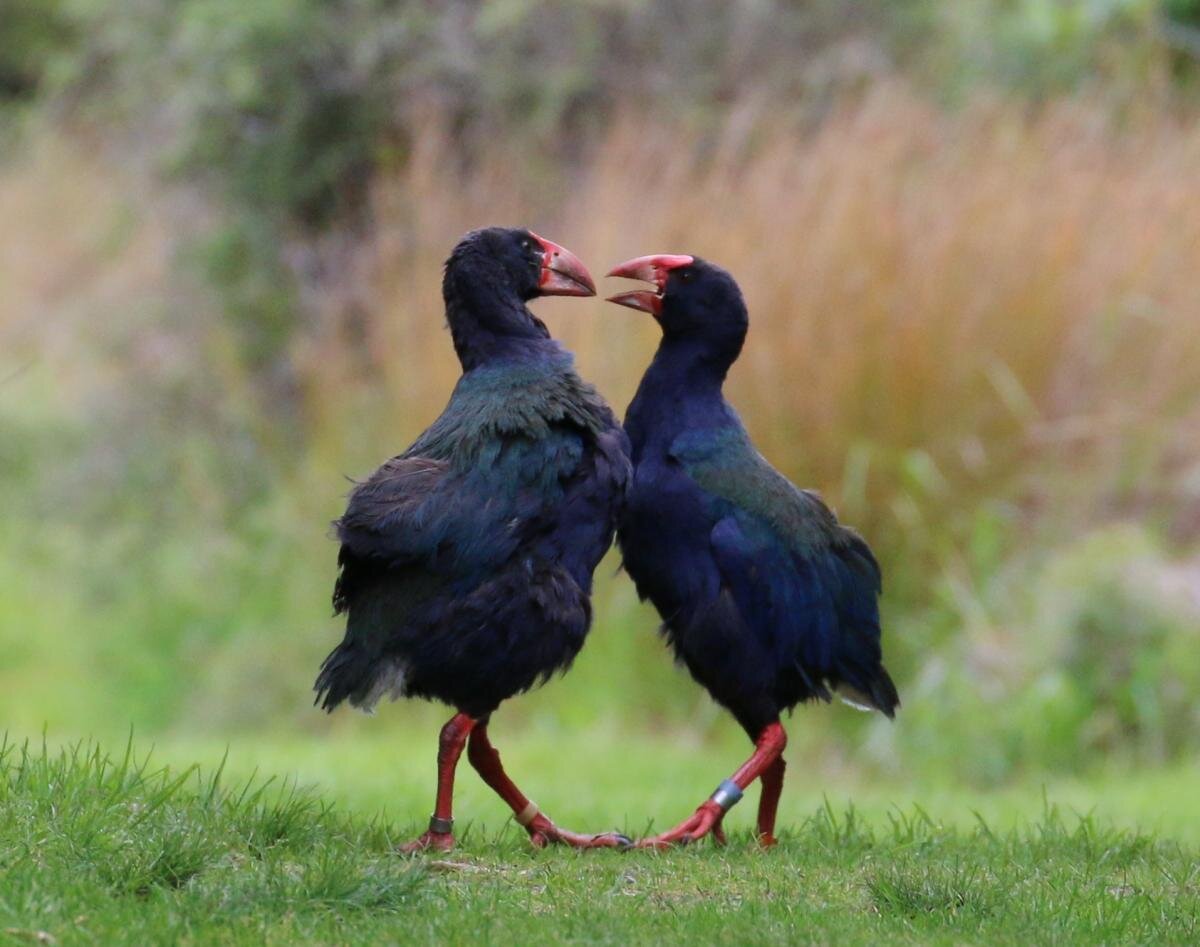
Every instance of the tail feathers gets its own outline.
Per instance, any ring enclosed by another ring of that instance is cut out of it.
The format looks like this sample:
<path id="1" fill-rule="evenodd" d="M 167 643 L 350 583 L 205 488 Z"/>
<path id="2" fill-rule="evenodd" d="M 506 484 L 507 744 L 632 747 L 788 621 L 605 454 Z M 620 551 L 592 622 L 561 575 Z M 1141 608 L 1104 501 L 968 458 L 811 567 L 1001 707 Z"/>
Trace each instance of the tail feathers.
<path id="1" fill-rule="evenodd" d="M 330 713 L 344 701 L 349 700 L 350 704 L 370 714 L 381 697 L 388 696 L 394 700 L 404 695 L 406 679 L 403 666 L 393 659 L 380 656 L 357 641 L 347 639 L 331 652 L 322 665 L 313 689 L 318 693 L 314 702 Z"/>
<path id="2" fill-rule="evenodd" d="M 894 684 L 883 665 L 878 665 L 872 674 L 862 682 L 863 687 L 845 680 L 838 683 L 835 688 L 837 695 L 847 704 L 863 711 L 878 710 L 890 719 L 894 718 L 895 711 L 900 705 L 900 700 Z"/>

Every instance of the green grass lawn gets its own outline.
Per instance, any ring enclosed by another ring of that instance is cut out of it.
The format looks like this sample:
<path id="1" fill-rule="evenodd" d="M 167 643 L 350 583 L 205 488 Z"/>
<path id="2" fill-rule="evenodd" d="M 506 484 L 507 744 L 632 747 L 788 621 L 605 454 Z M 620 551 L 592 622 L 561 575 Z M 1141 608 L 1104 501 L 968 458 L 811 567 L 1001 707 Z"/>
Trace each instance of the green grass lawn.
<path id="1" fill-rule="evenodd" d="M 731 815 L 731 844 L 722 851 L 707 843 L 666 853 L 534 851 L 467 768 L 460 779 L 460 845 L 450 856 L 397 857 L 392 848 L 418 829 L 431 801 L 433 732 L 414 739 L 319 739 L 234 744 L 218 780 L 221 747 L 166 739 L 150 759 L 111 743 L 112 759 L 90 745 L 74 752 L 8 742 L 0 773 L 0 939 L 18 943 L 298 943 L 759 943 L 1195 943 L 1200 936 L 1200 859 L 1189 817 L 1200 781 L 1192 769 L 982 792 L 910 785 L 832 785 L 794 758 L 781 813 L 781 845 L 759 852 L 749 836 L 755 793 Z M 556 742 L 535 731 L 505 740 L 509 768 L 555 818 L 574 828 L 643 830 L 686 815 L 736 761 L 733 747 L 695 747 L 598 735 L 554 758 Z M 289 772 L 310 788 L 266 777 Z M 180 764 L 196 759 L 207 763 L 198 772 Z"/>

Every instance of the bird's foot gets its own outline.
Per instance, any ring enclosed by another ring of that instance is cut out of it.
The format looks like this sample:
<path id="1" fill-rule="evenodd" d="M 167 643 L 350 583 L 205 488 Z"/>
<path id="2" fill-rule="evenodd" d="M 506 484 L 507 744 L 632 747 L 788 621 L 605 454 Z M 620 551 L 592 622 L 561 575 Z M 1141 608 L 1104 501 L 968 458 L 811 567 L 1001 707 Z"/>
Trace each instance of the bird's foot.
<path id="1" fill-rule="evenodd" d="M 581 849 L 598 848 L 610 848 L 625 849 L 632 846 L 632 840 L 622 834 L 613 832 L 594 835 L 581 835 L 560 828 L 544 815 L 539 813 L 525 827 L 535 848 L 542 848 L 552 844 L 559 844 Z"/>
<path id="2" fill-rule="evenodd" d="M 768 832 L 769 833 L 763 833 L 758 836 L 758 843 L 764 850 L 775 846 L 779 843 L 773 834 Z"/>
<path id="3" fill-rule="evenodd" d="M 452 832 L 437 832 L 428 830 L 416 839 L 408 843 L 398 846 L 397 851 L 402 854 L 414 854 L 430 849 L 440 852 L 448 852 L 454 848 L 454 838 Z"/>
<path id="4" fill-rule="evenodd" d="M 718 845 L 725 844 L 725 835 L 721 823 L 724 813 L 719 805 L 711 801 L 706 801 L 687 819 L 674 828 L 659 835 L 642 839 L 637 842 L 635 847 L 660 849 L 678 845 L 687 845 L 711 833 Z"/>

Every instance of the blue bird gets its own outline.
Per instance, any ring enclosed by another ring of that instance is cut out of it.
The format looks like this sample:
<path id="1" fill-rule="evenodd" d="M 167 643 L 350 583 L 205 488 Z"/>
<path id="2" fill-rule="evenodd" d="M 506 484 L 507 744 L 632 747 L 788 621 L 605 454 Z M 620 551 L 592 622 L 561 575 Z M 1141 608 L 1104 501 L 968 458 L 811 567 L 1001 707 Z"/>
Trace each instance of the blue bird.
<path id="1" fill-rule="evenodd" d="M 527 301 L 544 295 L 591 296 L 596 289 L 584 265 L 569 251 L 527 230 L 490 228 L 469 233 L 455 247 L 445 266 L 443 290 L 448 325 L 463 372 L 443 413 L 405 452 L 391 459 L 352 491 L 346 512 L 334 525 L 341 544 L 333 605 L 347 620 L 344 641 L 325 659 L 316 682 L 317 699 L 329 712 L 344 701 L 369 711 L 382 696 L 441 700 L 457 711 L 439 734 L 437 803 L 427 831 L 403 850 L 453 847 L 452 792 L 456 766 L 463 749 L 483 780 L 505 800 L 536 846 L 559 843 L 580 847 L 627 845 L 622 835 L 581 836 L 556 827 L 509 779 L 487 734 L 490 717 L 502 701 L 568 668 L 582 646 L 590 625 L 593 570 L 610 545 L 630 472 L 627 439 L 605 400 L 576 374 L 571 356 L 527 308 Z"/>
<path id="2" fill-rule="evenodd" d="M 652 602 L 663 620 L 663 634 L 679 661 L 742 726 L 756 745 L 751 758 L 686 820 L 673 829 L 638 844 L 653 847 L 690 841 L 711 832 L 723 843 L 722 818 L 756 777 L 763 781 L 756 829 L 762 845 L 773 845 L 776 810 L 783 783 L 786 736 L 779 715 L 802 701 L 838 694 L 850 703 L 892 717 L 900 699 L 881 661 L 880 567 L 863 537 L 839 522 L 817 494 L 796 488 L 756 450 L 738 416 L 721 393 L 726 374 L 741 352 L 748 327 L 748 312 L 738 285 L 724 269 L 687 254 L 639 257 L 618 266 L 608 274 L 654 283 L 657 289 L 620 293 L 609 301 L 654 315 L 663 338 L 628 410 L 624 426 L 631 442 L 634 475 L 616 538 L 626 567 L 641 597 Z"/>

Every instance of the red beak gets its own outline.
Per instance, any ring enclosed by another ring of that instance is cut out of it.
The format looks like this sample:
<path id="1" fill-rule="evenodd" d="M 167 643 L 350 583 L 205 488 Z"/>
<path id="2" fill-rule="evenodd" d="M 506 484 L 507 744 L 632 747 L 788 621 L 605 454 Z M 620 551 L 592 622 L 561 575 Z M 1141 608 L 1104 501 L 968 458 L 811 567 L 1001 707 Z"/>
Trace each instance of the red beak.
<path id="1" fill-rule="evenodd" d="M 694 261 L 693 256 L 664 254 L 643 256 L 625 262 L 610 270 L 607 275 L 640 280 L 656 284 L 657 289 L 653 292 L 644 290 L 623 293 L 608 297 L 608 301 L 637 310 L 648 312 L 657 318 L 661 315 L 663 294 L 671 271 L 679 267 L 691 265 Z"/>
<path id="2" fill-rule="evenodd" d="M 553 295 L 586 297 L 595 295 L 596 291 L 594 283 L 582 261 L 567 249 L 531 232 L 531 236 L 540 244 L 543 250 L 543 258 L 538 287 L 538 295 L 545 296 Z"/>

